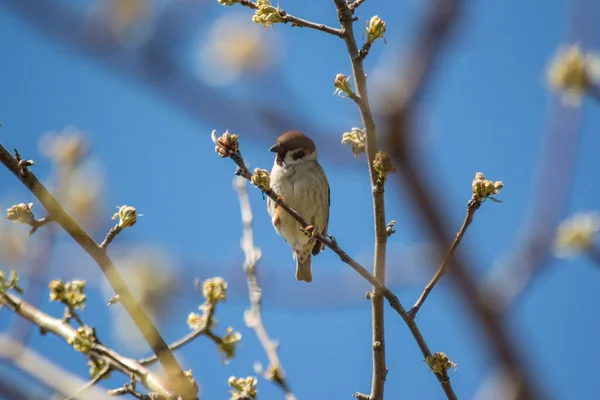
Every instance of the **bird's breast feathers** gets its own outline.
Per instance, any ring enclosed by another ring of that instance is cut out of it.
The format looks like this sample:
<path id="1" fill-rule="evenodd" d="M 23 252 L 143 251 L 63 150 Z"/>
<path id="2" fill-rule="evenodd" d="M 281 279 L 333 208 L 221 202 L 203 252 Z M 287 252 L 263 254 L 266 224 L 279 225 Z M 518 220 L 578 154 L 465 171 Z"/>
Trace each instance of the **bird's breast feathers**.
<path id="1" fill-rule="evenodd" d="M 271 188 L 282 198 L 284 202 L 299 213 L 309 224 L 318 226 L 319 231 L 323 229 L 327 221 L 329 212 L 328 193 L 328 183 L 325 175 L 319 164 L 315 162 L 308 162 L 297 164 L 289 168 L 275 164 L 271 172 Z M 309 238 L 301 232 L 299 223 L 279 207 L 275 207 L 275 202 L 269 199 L 268 210 L 275 228 L 288 242 L 292 241 L 309 242 Z"/>

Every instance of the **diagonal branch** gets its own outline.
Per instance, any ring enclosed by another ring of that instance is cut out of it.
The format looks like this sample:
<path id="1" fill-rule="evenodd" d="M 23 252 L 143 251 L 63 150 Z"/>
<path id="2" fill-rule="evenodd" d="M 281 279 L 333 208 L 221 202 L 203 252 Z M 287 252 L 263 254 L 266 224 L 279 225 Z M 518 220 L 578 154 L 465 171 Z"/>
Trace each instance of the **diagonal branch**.
<path id="1" fill-rule="evenodd" d="M 210 331 L 210 325 L 213 320 L 215 312 L 215 305 L 209 303 L 207 309 L 203 324 L 199 327 L 190 332 L 185 336 L 172 343 L 169 347 L 171 351 L 175 351 L 203 335 L 209 336 Z M 151 356 L 137 361 L 144 366 L 148 366 L 156 362 L 158 359 L 156 355 Z M 211 339 L 215 339 L 211 337 Z"/>
<path id="2" fill-rule="evenodd" d="M 474 215 L 477 210 L 481 205 L 481 203 L 473 199 L 468 203 L 467 212 L 464 221 L 457 235 L 436 273 L 430 282 L 428 283 L 423 292 L 413 307 L 409 312 L 410 316 L 414 318 L 425 301 L 437 283 L 446 272 L 446 268 L 452 256 L 459 245 L 467 229 L 473 221 Z"/>
<path id="3" fill-rule="evenodd" d="M 25 347 L 22 342 L 12 338 L 7 334 L 0 334 L 0 360 L 8 360 L 12 368 L 17 369 L 25 373 L 33 379 L 40 382 L 58 395 L 67 396 L 75 391 L 79 388 L 85 385 L 85 381 L 75 374 L 67 370 L 33 350 L 29 347 Z M 91 387 L 86 393 L 77 398 L 80 400 L 106 400 L 106 394 L 99 388 L 95 387 Z M 4 394 L 5 386 L 0 381 L 0 393 Z M 22 396 L 16 398 L 20 400 L 26 399 Z M 28 322 L 26 326 L 36 326 Z M 14 380 L 9 383 L 15 385 Z M 22 319 L 26 323 L 28 320 Z"/>
<path id="4" fill-rule="evenodd" d="M 78 398 L 82 394 L 88 391 L 89 389 L 98 384 L 98 382 L 105 378 L 110 374 L 111 368 L 108 363 L 99 371 L 87 382 L 83 385 L 71 396 L 64 400 L 74 400 Z"/>
<path id="5" fill-rule="evenodd" d="M 239 200 L 243 225 L 242 248 L 245 255 L 244 269 L 246 273 L 251 308 L 246 316 L 246 322 L 255 332 L 268 357 L 269 365 L 265 374 L 266 378 L 275 382 L 284 391 L 286 400 L 297 400 L 290 388 L 285 376 L 283 368 L 277 352 L 277 345 L 269 336 L 263 324 L 261 309 L 262 290 L 259 285 L 258 278 L 256 272 L 256 266 L 260 258 L 260 250 L 254 246 L 252 221 L 253 221 L 253 215 L 246 187 L 246 181 L 241 177 L 237 177 L 234 181 L 234 186 L 238 193 Z"/>
<path id="6" fill-rule="evenodd" d="M 380 294 L 387 299 L 390 305 L 408 326 L 420 349 L 425 359 L 433 354 L 430 350 L 413 318 L 411 318 L 398 299 L 385 285 L 381 283 L 362 266 L 348 255 L 337 243 L 333 237 L 327 237 L 313 230 L 314 237 L 339 256 L 342 262 L 347 264 L 372 285 L 373 285 Z M 217 139 L 213 130 L 212 139 L 216 145 L 215 149 L 222 158 L 231 158 L 236 164 L 238 168 L 235 174 L 248 180 L 252 181 L 252 175 L 248 169 L 239 150 L 237 140 L 237 136 L 227 132 Z M 307 228 L 309 225 L 299 213 L 290 207 L 269 187 L 257 186 L 262 192 L 276 202 L 276 204 L 284 210 L 298 222 L 302 228 Z M 448 399 L 457 399 L 451 386 L 448 375 L 445 373 L 434 373 L 446 395 Z"/>
<path id="7" fill-rule="evenodd" d="M 116 370 L 118 370 L 128 376 L 134 375 L 148 390 L 161 393 L 169 399 L 174 399 L 178 397 L 168 388 L 166 384 L 161 378 L 132 359 L 123 356 L 112 350 L 98 343 L 92 343 L 87 354 L 87 355 L 104 360 L 107 365 Z M 4 304 L 16 314 L 36 325 L 46 332 L 50 332 L 62 338 L 68 343 L 75 343 L 78 339 L 78 335 L 77 330 L 60 319 L 52 317 L 24 301 L 19 297 L 6 291 L 0 293 L 0 304 Z"/>
<path id="8" fill-rule="evenodd" d="M 47 210 L 50 217 L 60 225 L 94 260 L 102 270 L 116 294 L 118 294 L 124 307 L 160 361 L 170 379 L 169 380 L 176 392 L 180 392 L 184 398 L 196 398 L 197 390 L 184 375 L 183 371 L 154 324 L 147 314 L 136 301 L 109 257 L 63 208 L 28 168 L 16 159 L 0 144 L 0 162 L 6 166 L 34 195 Z"/>

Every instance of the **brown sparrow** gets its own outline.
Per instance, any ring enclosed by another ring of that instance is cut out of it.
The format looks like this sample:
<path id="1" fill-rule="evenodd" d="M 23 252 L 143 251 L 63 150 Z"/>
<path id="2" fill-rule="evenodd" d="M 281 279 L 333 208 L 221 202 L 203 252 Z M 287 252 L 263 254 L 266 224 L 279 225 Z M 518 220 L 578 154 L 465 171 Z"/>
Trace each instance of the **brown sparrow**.
<path id="1" fill-rule="evenodd" d="M 274 164 L 270 176 L 270 184 L 275 193 L 279 195 L 283 201 L 302 216 L 308 224 L 314 227 L 315 231 L 326 235 L 328 224 L 330 200 L 330 188 L 324 171 L 317 160 L 317 150 L 313 141 L 298 131 L 289 131 L 280 136 L 270 151 L 276 153 Z M 277 206 L 275 202 L 269 198 L 267 206 L 274 227 L 278 234 L 283 237 L 292 249 L 293 257 L 296 261 L 296 280 L 312 282 L 311 261 L 311 253 L 316 256 L 325 247 L 314 238 L 301 231 L 301 225 L 284 210 Z"/>

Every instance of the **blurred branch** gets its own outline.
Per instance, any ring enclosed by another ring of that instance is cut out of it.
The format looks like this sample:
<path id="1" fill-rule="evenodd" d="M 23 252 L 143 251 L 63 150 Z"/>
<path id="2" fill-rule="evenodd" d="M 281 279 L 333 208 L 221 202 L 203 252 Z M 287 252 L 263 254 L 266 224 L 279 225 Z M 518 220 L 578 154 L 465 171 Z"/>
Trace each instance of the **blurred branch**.
<path id="1" fill-rule="evenodd" d="M 241 246 L 245 255 L 244 270 L 247 276 L 247 282 L 251 308 L 245 316 L 247 325 L 254 330 L 269 360 L 269 365 L 265 374 L 266 379 L 271 380 L 283 390 L 286 400 L 295 400 L 296 398 L 290 388 L 285 376 L 285 373 L 277 352 L 278 345 L 269 336 L 263 324 L 261 309 L 262 290 L 259 284 L 256 272 L 256 266 L 261 256 L 260 250 L 255 247 L 253 239 L 253 215 L 251 206 L 246 188 L 247 182 L 241 177 L 234 178 L 234 186 L 238 193 L 239 200 L 243 225 L 243 232 Z"/>
<path id="2" fill-rule="evenodd" d="M 170 2 L 165 4 L 156 21 L 156 34 L 142 45 L 132 48 L 114 39 L 108 25 L 94 18 L 86 17 L 66 4 L 40 2 L 36 0 L 5 0 L 0 6 L 14 14 L 48 39 L 60 43 L 121 79 L 140 85 L 146 90 L 183 111 L 198 123 L 219 126 L 227 126 L 231 129 L 243 129 L 252 133 L 254 139 L 270 143 L 281 132 L 292 126 L 301 131 L 309 131 L 323 139 L 319 150 L 335 167 L 357 169 L 356 164 L 341 156 L 337 149 L 339 140 L 328 134 L 333 129 L 314 124 L 314 119 L 307 119 L 300 111 L 304 104 L 292 90 L 288 82 L 280 80 L 276 91 L 272 91 L 268 102 L 254 97 L 250 108 L 245 101 L 234 98 L 198 79 L 196 72 L 187 68 L 187 61 L 182 62 L 173 50 L 189 39 L 188 33 L 214 22 L 213 14 L 206 10 L 212 3 L 203 1 L 189 2 Z M 290 107 L 278 107 L 282 104 L 290 104 Z M 237 110 L 234 115 L 229 110 Z M 269 76 L 276 72 L 270 71 Z"/>
<path id="3" fill-rule="evenodd" d="M 440 256 L 445 253 L 449 235 L 446 220 L 440 206 L 432 195 L 434 186 L 426 177 L 423 171 L 417 167 L 410 150 L 412 127 L 410 123 L 413 116 L 416 102 L 426 83 L 450 30 L 454 25 L 460 4 L 460 0 L 436 0 L 431 2 L 422 32 L 418 36 L 410 54 L 406 59 L 410 61 L 397 83 L 397 98 L 391 99 L 396 108 L 387 111 L 387 124 L 388 130 L 385 136 L 392 152 L 398 162 L 405 186 L 430 233 L 434 237 Z M 532 400 L 545 398 L 533 384 L 531 378 L 523 366 L 506 328 L 496 310 L 487 303 L 481 302 L 477 288 L 477 283 L 463 259 L 457 253 L 451 262 L 449 272 L 468 306 L 480 324 L 497 361 L 513 377 L 515 386 L 519 394 L 516 398 Z M 436 181 L 435 192 L 444 191 Z"/>
<path id="4" fill-rule="evenodd" d="M 148 390 L 160 392 L 168 398 L 173 399 L 177 397 L 173 392 L 169 390 L 164 382 L 156 375 L 132 359 L 127 358 L 108 348 L 98 343 L 90 343 L 89 350 L 86 354 L 91 357 L 102 359 L 106 364 L 128 376 L 134 375 Z M 65 340 L 68 343 L 76 343 L 79 339 L 77 330 L 60 319 L 55 318 L 47 314 L 25 302 L 19 297 L 6 291 L 0 293 L 0 302 L 9 308 L 16 314 L 22 317 L 41 328 L 45 332 L 50 332 Z"/>
<path id="5" fill-rule="evenodd" d="M 170 378 L 169 382 L 186 398 L 195 398 L 197 390 L 184 375 L 180 366 L 148 315 L 136 301 L 112 262 L 103 249 L 99 247 L 93 239 L 75 222 L 28 168 L 28 166 L 17 160 L 0 144 L 0 161 L 34 194 L 56 222 L 94 259 L 105 275 L 116 294 L 118 294 L 124 307 L 160 361 L 167 374 Z"/>
<path id="6" fill-rule="evenodd" d="M 552 95 L 548 103 L 547 111 L 546 134 L 539 140 L 542 145 L 540 158 L 530 194 L 525 197 L 530 200 L 526 219 L 520 228 L 521 233 L 516 240 L 516 248 L 506 254 L 502 254 L 484 280 L 480 288 L 480 297 L 495 305 L 504 313 L 508 313 L 513 305 L 518 304 L 519 298 L 525 294 L 532 284 L 545 270 L 549 263 L 549 252 L 557 226 L 561 220 L 572 190 L 577 164 L 577 156 L 581 147 L 583 112 L 582 107 L 565 107 L 557 97 Z M 583 48 L 596 48 L 598 41 L 598 17 L 600 10 L 600 3 L 586 0 L 576 0 L 568 3 L 568 18 L 565 42 L 580 43 Z"/>
<path id="7" fill-rule="evenodd" d="M 330 249 L 340 257 L 341 261 L 347 264 L 372 285 L 387 299 L 390 305 L 400 316 L 408 326 L 422 353 L 425 358 L 432 356 L 432 354 L 413 318 L 410 317 L 396 296 L 386 287 L 381 283 L 363 267 L 340 248 L 335 239 L 331 236 L 327 237 L 318 232 L 313 231 L 312 233 L 316 239 Z M 212 136 L 213 141 L 216 145 L 215 151 L 223 158 L 230 158 L 235 162 L 238 167 L 236 174 L 254 183 L 253 176 L 248 169 L 244 161 L 238 145 L 238 136 L 227 132 L 217 139 L 214 130 Z M 299 223 L 304 230 L 310 225 L 298 213 L 290 207 L 269 187 L 261 186 L 257 186 L 260 191 L 275 201 L 277 205 L 283 209 Z M 443 373 L 434 373 L 446 395 L 449 399 L 456 399 L 447 374 Z"/>
<path id="8" fill-rule="evenodd" d="M 85 384 L 78 388 L 76 392 L 71 396 L 64 400 L 74 400 L 80 397 L 81 394 L 86 392 L 89 390 L 99 382 L 110 374 L 111 368 L 109 364 L 105 364 L 103 368 Z"/>
<path id="9" fill-rule="evenodd" d="M 27 347 L 5 334 L 0 334 L 0 359 L 5 359 L 11 362 L 13 366 L 23 371 L 52 390 L 65 396 L 67 396 L 85 383 L 82 379 Z M 107 397 L 104 392 L 97 388 L 93 388 L 78 398 L 81 400 L 103 400 Z M 12 384 L 17 384 L 13 380 Z M 0 393 L 5 393 L 2 389 Z"/>

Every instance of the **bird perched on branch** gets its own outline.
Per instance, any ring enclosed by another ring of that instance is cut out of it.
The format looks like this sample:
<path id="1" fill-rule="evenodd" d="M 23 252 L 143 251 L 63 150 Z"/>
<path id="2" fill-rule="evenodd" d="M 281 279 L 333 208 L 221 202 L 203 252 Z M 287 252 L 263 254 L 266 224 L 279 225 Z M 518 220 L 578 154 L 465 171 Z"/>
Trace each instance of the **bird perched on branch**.
<path id="1" fill-rule="evenodd" d="M 313 141 L 308 137 L 297 131 L 290 131 L 281 135 L 270 149 L 276 155 L 270 178 L 270 184 L 275 193 L 279 195 L 284 202 L 300 214 L 311 227 L 309 231 L 326 234 L 328 226 L 330 201 L 330 188 L 324 171 L 317 160 L 317 149 Z M 296 261 L 296 280 L 312 282 L 311 261 L 311 254 L 315 256 L 324 249 L 324 245 L 316 240 L 314 236 L 302 231 L 301 226 L 296 220 L 269 198 L 267 206 L 274 227 L 278 234 L 283 237 L 292 249 L 293 257 Z"/>

